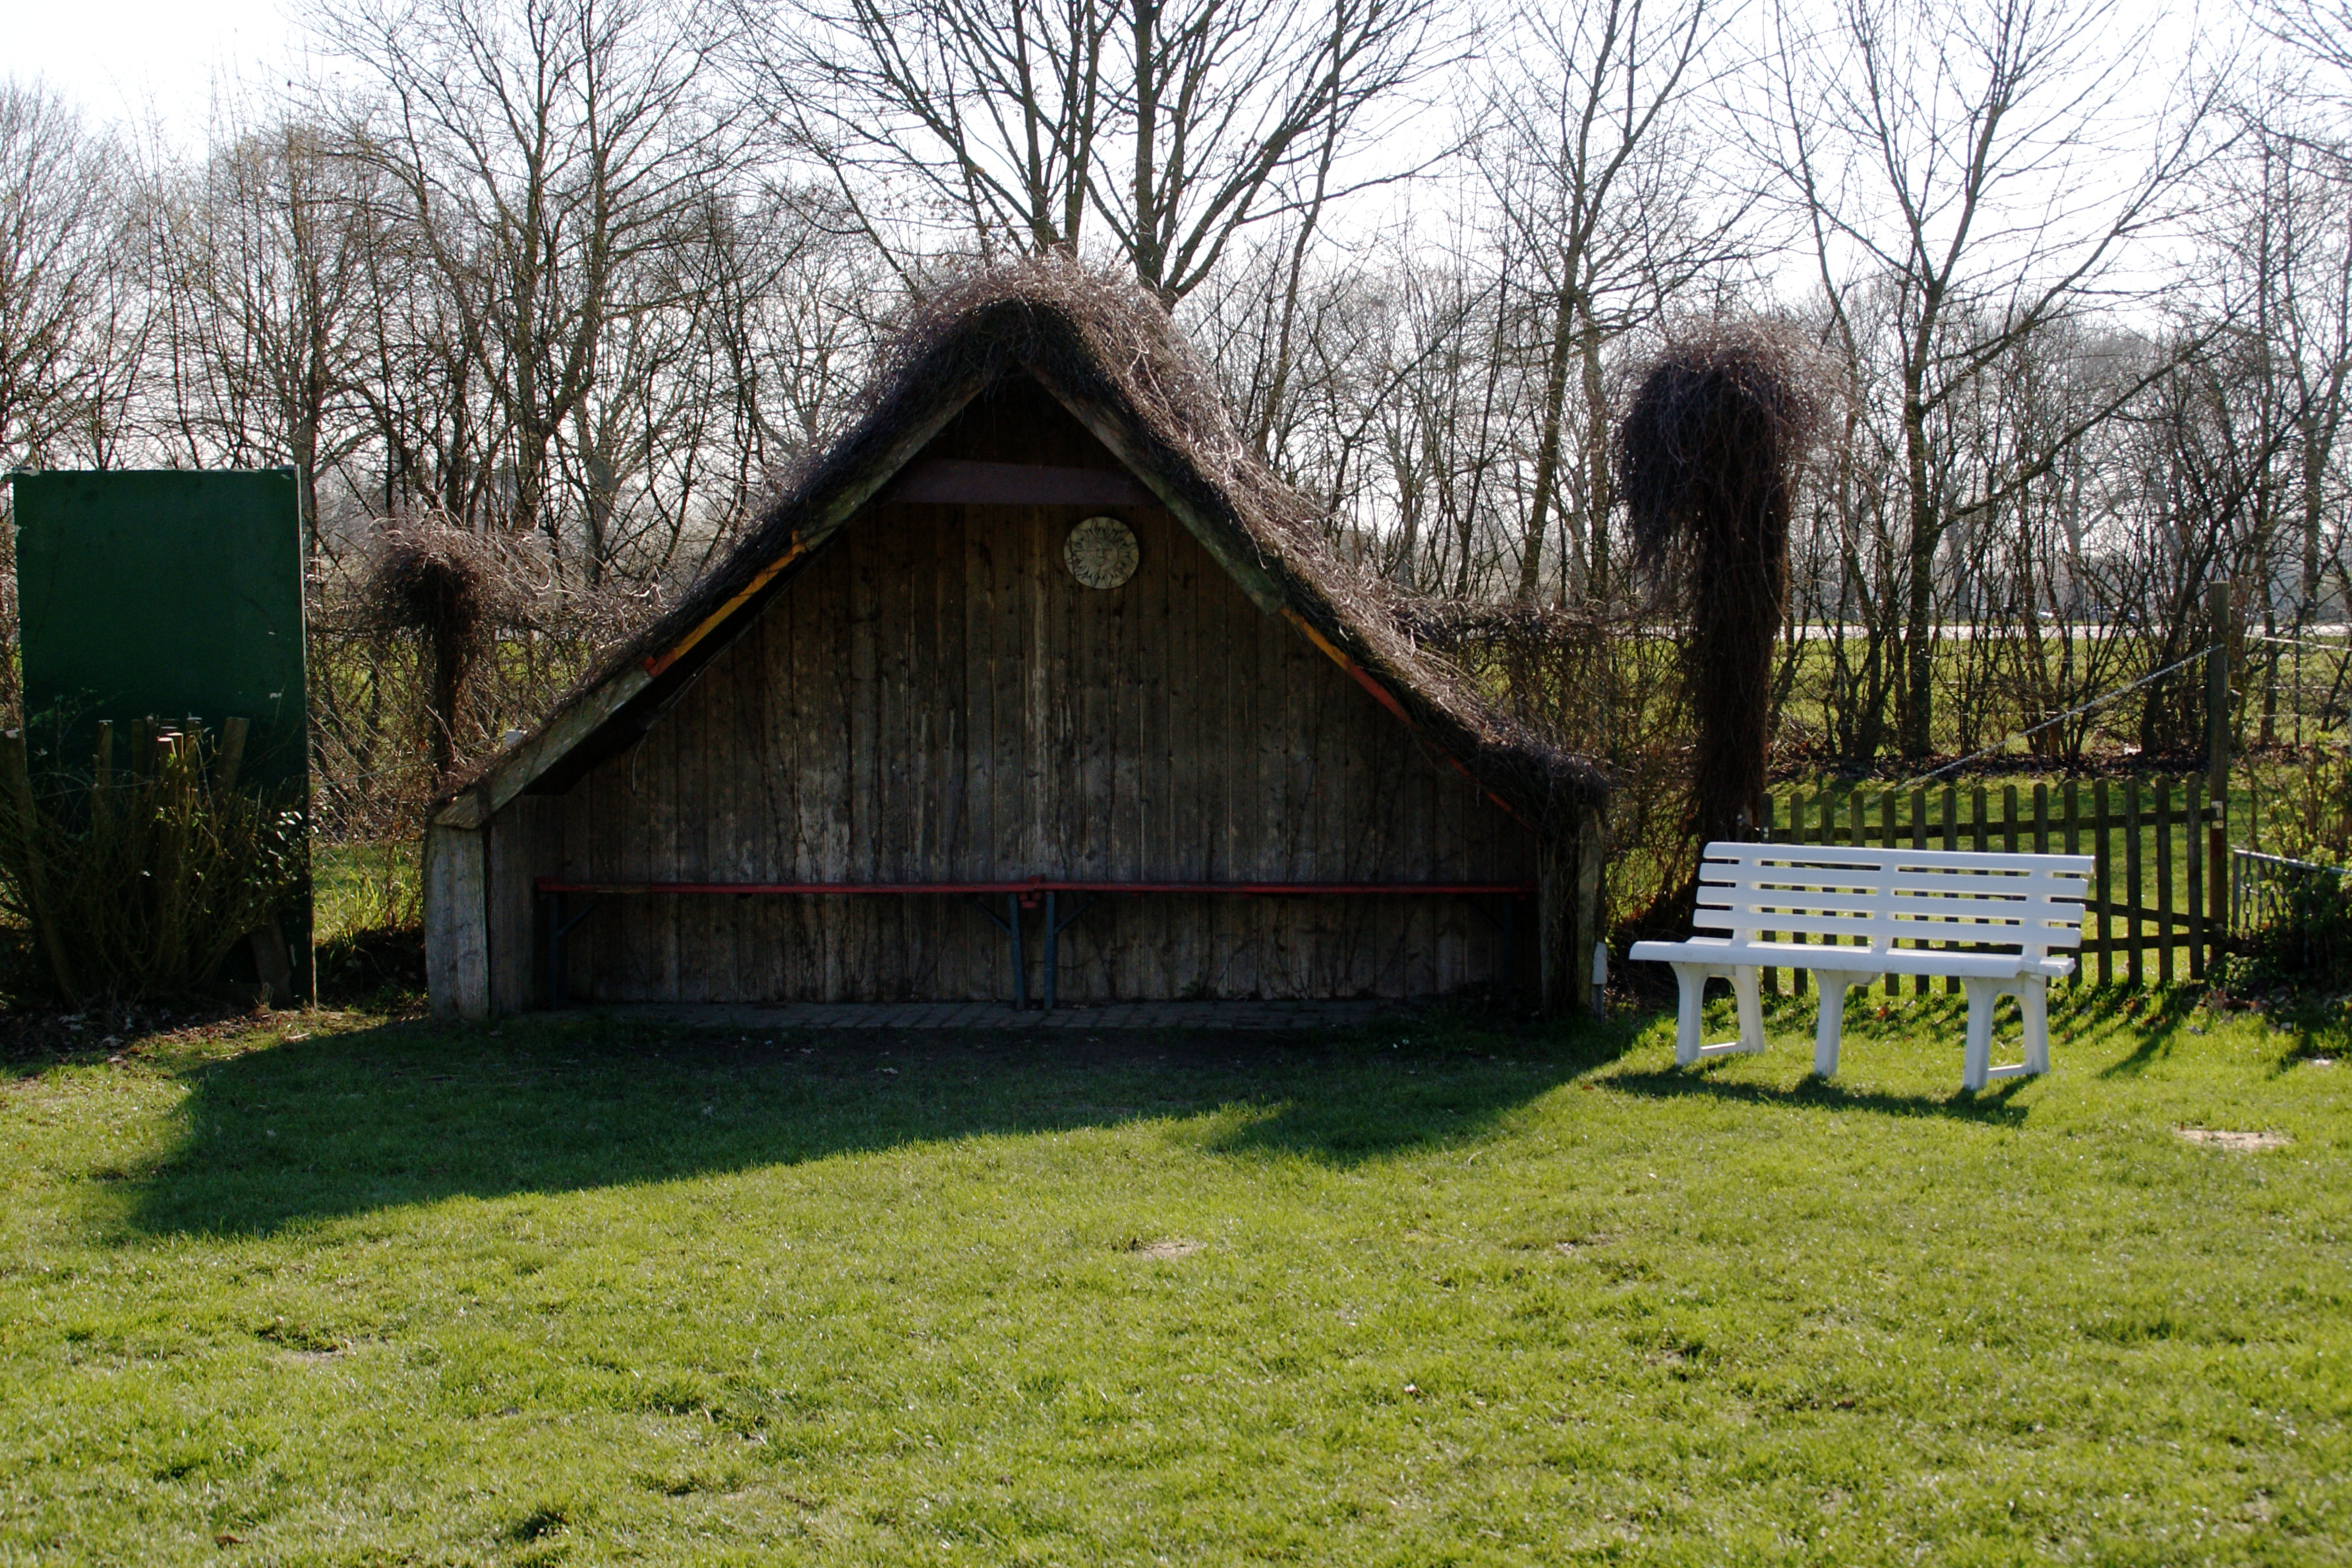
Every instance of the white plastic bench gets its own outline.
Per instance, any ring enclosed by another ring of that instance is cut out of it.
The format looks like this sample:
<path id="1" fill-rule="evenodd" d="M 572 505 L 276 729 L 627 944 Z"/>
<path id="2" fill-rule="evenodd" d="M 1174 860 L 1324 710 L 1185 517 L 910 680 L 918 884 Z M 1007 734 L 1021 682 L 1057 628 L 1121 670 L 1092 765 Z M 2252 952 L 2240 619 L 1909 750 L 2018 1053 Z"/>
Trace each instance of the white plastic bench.
<path id="1" fill-rule="evenodd" d="M 1811 969 L 1820 988 L 1814 1071 L 1826 1079 L 1837 1069 L 1846 989 L 1890 974 L 1953 977 L 1961 981 L 1969 1000 L 1963 1088 L 1980 1091 L 1990 1079 L 2048 1071 L 2046 985 L 2073 972 L 2074 958 L 2053 949 L 2078 947 L 2093 856 L 1713 842 L 1704 852 L 1694 926 L 1727 935 L 1635 944 L 1631 958 L 1671 964 L 1680 985 L 1676 1063 L 1763 1049 L 1759 994 L 1760 969 L 1769 967 Z M 1734 987 L 1740 1029 L 1739 1040 L 1709 1046 L 1700 1041 L 1700 1005 L 1706 980 L 1727 977 Z M 1993 1009 L 2002 993 L 2018 997 L 2023 1017 L 2024 1061 L 1998 1068 L 1990 1063 Z M 1812 936 L 1815 945 L 1764 938 L 1767 932 Z M 1975 950 L 1920 946 L 1922 943 L 1966 943 Z"/>

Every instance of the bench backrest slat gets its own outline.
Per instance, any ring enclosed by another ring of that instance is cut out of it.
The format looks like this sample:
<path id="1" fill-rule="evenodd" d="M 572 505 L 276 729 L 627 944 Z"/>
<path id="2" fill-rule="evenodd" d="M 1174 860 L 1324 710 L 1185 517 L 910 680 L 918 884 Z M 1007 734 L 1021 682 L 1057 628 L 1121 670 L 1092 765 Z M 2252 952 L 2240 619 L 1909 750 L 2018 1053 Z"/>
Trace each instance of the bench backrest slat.
<path id="1" fill-rule="evenodd" d="M 1694 925 L 1729 932 L 1735 946 L 1755 940 L 1765 931 L 1843 937 L 1882 946 L 1895 943 L 1948 942 L 2016 949 L 2035 957 L 2052 948 L 2078 946 L 2093 856 L 1718 842 L 1705 847 Z"/>

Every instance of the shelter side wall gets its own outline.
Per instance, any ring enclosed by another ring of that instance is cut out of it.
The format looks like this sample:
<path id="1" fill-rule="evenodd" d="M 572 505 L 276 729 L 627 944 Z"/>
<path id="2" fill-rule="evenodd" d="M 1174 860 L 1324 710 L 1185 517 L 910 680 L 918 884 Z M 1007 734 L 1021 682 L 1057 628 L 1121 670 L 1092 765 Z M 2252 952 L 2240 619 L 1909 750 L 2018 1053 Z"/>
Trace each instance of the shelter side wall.
<path id="1" fill-rule="evenodd" d="M 1077 508 L 881 505 L 845 529 L 634 749 L 596 767 L 562 799 L 561 870 L 575 880 L 871 883 L 1073 879 L 1131 882 L 1506 882 L 1535 879 L 1533 836 L 1423 744 L 1291 626 L 1260 612 L 1176 520 L 1156 507 L 1128 510 L 1141 563 L 1126 585 L 1103 592 L 1076 583 L 1062 556 Z M 572 994 L 604 1000 L 1003 998 L 1014 991 L 1007 937 L 968 900 L 955 897 L 634 897 L 609 899 L 570 940 Z M 1505 958 L 1498 932 L 1465 897 L 1212 897 L 1107 896 L 1072 925 L 1060 946 L 1061 993 L 1074 1001 L 1186 996 L 1288 998 L 1440 994 L 1496 977 Z M 1534 983 L 1533 904 L 1517 915 L 1519 980 Z M 1024 936 L 1035 994 L 1041 935 L 1034 913 Z"/>

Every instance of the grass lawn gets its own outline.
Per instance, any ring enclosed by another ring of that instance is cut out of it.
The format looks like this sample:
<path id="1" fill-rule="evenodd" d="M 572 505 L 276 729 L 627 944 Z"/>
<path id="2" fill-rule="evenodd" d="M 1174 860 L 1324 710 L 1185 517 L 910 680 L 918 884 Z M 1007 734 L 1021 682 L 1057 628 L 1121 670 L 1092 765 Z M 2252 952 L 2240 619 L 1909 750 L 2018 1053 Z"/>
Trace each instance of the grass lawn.
<path id="1" fill-rule="evenodd" d="M 2076 995 L 2056 1016 L 2053 1076 L 1961 1096 L 1958 1011 L 1941 998 L 1854 1020 L 1839 1083 L 1809 1084 L 1810 1015 L 1783 1003 L 1769 1055 L 1676 1071 L 1664 1019 L 1523 1037 L 1426 1023 L 1326 1040 L 709 1037 L 593 1020 L 466 1030 L 317 1016 L 219 1040 L 157 1041 L 133 1059 L 0 1071 L 0 1563 L 2322 1563 L 2352 1560 L 2352 1070 L 2246 1015 L 2125 1018 L 2121 997 Z M 2191 1144 L 2181 1126 L 2285 1134 L 2263 1153 Z"/>

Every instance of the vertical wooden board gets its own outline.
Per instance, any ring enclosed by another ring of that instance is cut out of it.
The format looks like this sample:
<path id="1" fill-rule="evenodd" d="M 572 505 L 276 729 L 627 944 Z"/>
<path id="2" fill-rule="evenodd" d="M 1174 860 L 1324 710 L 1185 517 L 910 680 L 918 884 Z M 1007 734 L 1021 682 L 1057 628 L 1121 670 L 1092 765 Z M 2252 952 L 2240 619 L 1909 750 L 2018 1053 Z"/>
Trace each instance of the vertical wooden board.
<path id="1" fill-rule="evenodd" d="M 1263 691 L 1256 662 L 1260 614 L 1227 580 L 1216 579 L 1225 638 L 1217 661 L 1223 671 L 1221 707 L 1229 717 L 1216 727 L 1215 752 L 1222 773 L 1225 862 L 1235 879 L 1255 881 L 1269 878 L 1273 847 L 1257 771 L 1258 727 L 1263 721 Z M 1221 926 L 1228 983 L 1237 997 L 1262 995 L 1264 909 L 1255 899 L 1218 900 L 1225 918 Z"/>
<path id="2" fill-rule="evenodd" d="M 1399 765 L 1409 772 L 1424 800 L 1412 810 L 1411 835 L 1398 847 L 1403 857 L 1383 865 L 1376 880 L 1414 882 L 1459 880 L 1470 873 L 1476 850 L 1470 838 L 1471 823 L 1460 809 L 1458 781 L 1429 765 L 1415 738 L 1394 724 Z M 1475 962 L 1466 933 L 1447 919 L 1440 899 L 1409 899 L 1416 931 L 1407 967 L 1396 982 L 1402 995 L 1433 995 L 1459 985 Z"/>
<path id="3" fill-rule="evenodd" d="M 662 722 L 639 744 L 640 768 L 632 780 L 637 821 L 635 830 L 645 836 L 650 873 L 656 880 L 675 880 L 684 874 L 683 842 L 687 831 L 677 793 L 686 768 L 687 743 L 691 739 L 691 716 L 684 723 Z M 679 1000 L 680 925 L 684 912 L 677 896 L 662 896 L 646 901 L 652 939 L 641 946 L 646 959 L 645 996 L 653 1000 Z"/>
<path id="4" fill-rule="evenodd" d="M 1158 652 L 1142 641 L 1151 605 L 1163 600 L 1164 548 L 1145 518 L 1138 515 L 1130 523 L 1138 537 L 1140 557 L 1135 575 L 1114 594 L 1107 649 L 1109 666 L 1118 675 L 1112 704 L 1111 758 L 1115 856 L 1110 860 L 1111 874 L 1125 880 L 1141 880 L 1149 859 L 1150 810 L 1143 785 L 1143 756 L 1150 726 L 1148 715 L 1150 695 L 1148 671 Z"/>
<path id="5" fill-rule="evenodd" d="M 793 632 L 796 664 L 807 716 L 801 740 L 802 807 L 808 817 L 808 882 L 854 881 L 861 871 L 856 857 L 859 819 L 854 791 L 851 674 L 855 653 L 851 641 L 850 609 L 856 565 L 847 548 L 854 533 L 812 565 L 824 569 L 796 608 Z M 809 946 L 811 998 L 844 997 L 845 935 L 839 912 L 825 899 L 801 900 Z"/>
<path id="6" fill-rule="evenodd" d="M 920 807 L 915 739 L 924 698 L 909 690 L 915 566 L 905 521 L 906 507 L 878 507 L 866 541 L 873 655 L 873 689 L 870 699 L 874 785 L 868 829 L 873 842 L 870 880 L 887 883 L 910 880 L 911 841 Z"/>
<path id="7" fill-rule="evenodd" d="M 2140 793 L 2137 779 L 2127 778 L 2122 781 L 2124 803 L 2125 864 L 2124 868 L 2126 936 L 2127 946 L 2127 983 L 2136 988 L 2144 983 L 2142 917 L 2143 828 L 2140 812 Z"/>
<path id="8" fill-rule="evenodd" d="M 2193 776 L 2186 781 L 2184 852 L 2186 874 L 2186 935 L 2189 944 L 2189 975 L 2193 979 L 2206 977 L 2206 940 L 2202 863 L 2199 840 L 2202 811 L 2202 779 Z"/>
<path id="9" fill-rule="evenodd" d="M 539 870 L 540 821 L 552 803 L 538 797 L 521 796 L 491 819 L 481 831 L 487 855 L 486 896 L 488 1006 L 500 1014 L 523 1010 L 531 1005 L 533 971 L 539 960 L 534 915 L 537 897 L 532 883 Z"/>
<path id="10" fill-rule="evenodd" d="M 1024 876 L 1049 875 L 1059 870 L 1063 849 L 1061 801 L 1065 779 L 1058 766 L 1066 739 L 1063 714 L 1066 662 L 1064 609 L 1048 579 L 1044 518 L 1038 507 L 1020 507 L 1014 513 L 1020 540 L 1018 589 L 1022 604 L 1024 755 L 1020 780 L 1024 809 L 1021 861 Z"/>
<path id="11" fill-rule="evenodd" d="M 873 698 L 876 791 L 870 819 L 875 848 L 872 880 L 887 883 L 912 880 L 913 835 L 922 806 L 918 769 L 919 727 L 928 695 L 909 689 L 918 555 L 908 533 L 908 507 L 878 507 L 877 525 L 869 533 L 876 687 Z M 907 898 L 893 896 L 856 900 L 870 907 L 874 937 L 865 946 L 876 990 L 898 998 L 913 994 L 928 946 L 910 920 Z"/>
<path id="12" fill-rule="evenodd" d="M 962 675 L 965 711 L 964 754 L 964 833 L 955 876 L 963 881 L 986 880 L 994 861 L 992 780 L 994 763 L 993 690 L 998 647 L 994 632 L 995 601 L 992 570 L 993 542 L 983 528 L 974 525 L 970 508 L 956 507 L 962 556 L 964 666 Z"/>
<path id="13" fill-rule="evenodd" d="M 483 832 L 449 828 L 435 823 L 425 834 L 424 894 L 428 997 L 435 1016 L 473 1018 L 487 1016 L 491 1007 L 488 936 L 486 903 L 487 852 Z"/>
<path id="14" fill-rule="evenodd" d="M 1188 536 L 1173 524 L 1163 529 L 1167 547 L 1163 648 L 1167 676 L 1160 788 L 1165 801 L 1166 845 L 1160 878 L 1173 881 L 1207 880 L 1213 862 L 1205 851 L 1202 774 L 1197 720 L 1201 673 L 1198 652 L 1201 637 L 1198 573 L 1205 558 Z M 1172 900 L 1161 922 L 1146 929 L 1156 946 L 1162 996 L 1181 997 L 1207 983 L 1207 936 L 1186 900 Z"/>
<path id="15" fill-rule="evenodd" d="M 2173 949 L 2178 936 L 2173 916 L 2172 875 L 2172 781 L 2159 778 L 2154 784 L 2155 926 L 2157 936 L 2158 980 L 2168 984 L 2174 977 Z"/>
<path id="16" fill-rule="evenodd" d="M 1258 723 L 1255 737 L 1258 831 L 1266 849 L 1265 873 L 1274 880 L 1297 881 L 1303 803 L 1294 796 L 1292 759 L 1297 747 L 1293 701 L 1297 682 L 1289 664 L 1290 648 L 1300 640 L 1290 624 L 1256 612 L 1253 608 L 1255 686 L 1259 695 Z M 1295 997 L 1306 978 L 1302 949 L 1311 939 L 1310 915 L 1293 898 L 1269 902 L 1259 912 L 1258 936 L 1262 984 L 1279 985 L 1282 996 Z"/>
<path id="17" fill-rule="evenodd" d="M 2106 780 L 2094 780 L 2092 852 L 2095 856 L 2093 903 L 2094 910 L 2089 922 L 2097 947 L 2097 983 L 2103 986 L 2112 983 L 2113 957 L 2113 927 L 2110 916 L 2111 861 L 2110 818 Z"/>
<path id="18" fill-rule="evenodd" d="M 567 939 L 567 993 L 573 1002 L 592 1002 L 600 998 L 601 977 L 611 973 L 607 943 L 619 914 L 616 900 L 606 904 L 578 925 Z M 568 842 L 579 845 L 578 874 L 582 880 L 607 880 L 615 875 L 605 824 L 606 811 L 604 800 L 610 770 L 607 765 L 599 765 L 574 784 L 569 795 L 577 800 L 579 829 L 576 839 L 567 832 Z"/>
<path id="19" fill-rule="evenodd" d="M 709 743 L 717 683 L 724 679 L 724 653 L 697 679 L 667 721 L 676 725 L 674 773 L 656 809 L 667 814 L 675 832 L 674 857 L 666 877 L 685 882 L 708 878 L 711 813 L 714 810 Z M 713 980 L 709 969 L 719 912 L 718 899 L 698 896 L 677 899 L 671 997 L 679 1001 L 709 1001 Z"/>
<path id="20" fill-rule="evenodd" d="M 1139 631 L 1146 602 L 1156 593 L 1160 560 L 1149 528 L 1131 522 L 1139 541 L 1139 566 L 1127 583 L 1104 594 L 1103 632 L 1098 643 L 1106 685 L 1107 810 L 1104 852 L 1100 860 L 1104 876 L 1130 881 L 1140 879 L 1147 821 L 1140 787 L 1145 694 L 1142 666 L 1149 654 L 1139 644 Z M 1093 982 L 1097 995 L 1130 998 L 1139 994 L 1134 978 L 1138 958 L 1132 923 L 1108 919 L 1100 925 Z"/>
<path id="21" fill-rule="evenodd" d="M 1134 873 L 1139 881 L 1168 880 L 1172 863 L 1171 780 L 1169 768 L 1169 707 L 1175 677 L 1171 664 L 1169 606 L 1171 581 L 1170 518 L 1157 508 L 1140 511 L 1135 518 L 1145 556 L 1137 574 L 1145 583 L 1125 628 L 1135 680 L 1134 726 L 1128 738 L 1133 777 L 1122 787 L 1133 793 L 1136 818 Z M 1122 975 L 1122 991 L 1127 996 L 1159 998 L 1175 994 L 1165 940 L 1154 940 L 1151 925 L 1126 917 L 1128 961 Z"/>
<path id="22" fill-rule="evenodd" d="M 910 670 L 922 693 L 920 719 L 913 727 L 918 751 L 917 789 L 920 798 L 920 828 L 910 845 L 910 875 L 923 881 L 945 880 L 950 852 L 950 817 L 958 792 L 951 782 L 953 738 L 959 724 L 961 680 L 957 665 L 948 663 L 950 648 L 960 648 L 960 618 L 951 629 L 948 620 L 959 597 L 950 589 L 949 519 L 940 508 L 925 507 L 915 551 L 920 569 L 914 598 Z M 940 899 L 927 898 L 913 911 L 910 924 L 921 939 L 922 995 L 939 999 L 952 996 L 961 970 Z"/>
<path id="23" fill-rule="evenodd" d="M 743 864 L 747 851 L 742 809 L 740 758 L 757 740 L 757 728 L 746 727 L 741 692 L 756 672 L 756 624 L 730 647 L 712 674 L 717 681 L 705 729 L 703 750 L 710 802 L 704 831 L 704 875 L 717 882 L 751 881 Z M 711 946 L 700 989 L 715 1000 L 742 1000 L 747 992 L 741 973 L 743 899 L 716 900 L 710 918 Z"/>
<path id="24" fill-rule="evenodd" d="M 807 592 L 805 575 L 774 602 L 762 620 L 763 710 L 771 740 L 761 774 L 770 839 L 763 848 L 767 881 L 800 881 L 809 859 L 802 750 L 809 743 L 797 663 L 795 627 Z M 808 969 L 807 931 L 795 900 L 761 901 L 764 993 L 780 999 L 796 996 Z"/>
<path id="25" fill-rule="evenodd" d="M 883 855 L 877 826 L 882 804 L 877 632 L 877 575 L 881 569 L 870 522 L 846 537 L 850 563 L 845 619 L 847 662 L 845 676 L 845 724 L 849 829 L 844 881 L 872 882 L 881 875 Z M 849 962 L 862 966 L 866 955 L 858 954 Z"/>
<path id="26" fill-rule="evenodd" d="M 1468 852 L 1461 819 L 1447 810 L 1452 779 L 1429 759 L 1419 739 L 1397 725 L 1394 737 L 1400 767 L 1410 784 L 1409 828 L 1404 869 L 1389 873 L 1400 880 L 1444 880 L 1460 874 L 1465 867 Z M 1414 925 L 1411 964 L 1397 980 L 1401 995 L 1433 995 L 1443 982 L 1438 961 L 1443 954 L 1452 970 L 1458 973 L 1465 958 L 1457 944 L 1449 952 L 1441 936 L 1439 912 L 1432 899 L 1411 899 Z"/>
<path id="27" fill-rule="evenodd" d="M 1067 727 L 1058 774 L 1076 792 L 1063 806 L 1064 865 L 1081 880 L 1104 880 L 1113 874 L 1119 818 L 1113 789 L 1117 691 L 1120 674 L 1111 658 L 1112 622 L 1118 600 L 1132 583 L 1103 591 L 1078 583 L 1068 570 L 1064 550 L 1069 525 L 1057 517 L 1048 524 L 1044 536 L 1044 576 L 1063 612 L 1065 663 L 1059 675 L 1064 719 Z"/>
<path id="28" fill-rule="evenodd" d="M 601 926 L 597 999 L 635 1000 L 644 998 L 647 962 L 646 950 L 653 938 L 650 900 L 624 895 L 605 901 L 612 906 L 591 917 L 589 924 Z M 650 879 L 651 873 L 631 774 L 646 747 L 642 738 L 601 766 L 604 776 L 598 801 L 598 829 L 615 870 L 613 880 L 632 881 Z"/>
<path id="29" fill-rule="evenodd" d="M 1027 827 L 1028 797 L 1024 779 L 1029 752 L 1026 706 L 1030 630 L 1022 558 L 1025 542 L 1012 516 L 1001 507 L 972 508 L 972 518 L 992 540 L 992 570 L 995 656 L 992 699 L 994 716 L 991 787 L 993 838 L 990 880 L 1013 880 L 1029 874 Z M 1005 999 L 1013 999 L 1008 982 L 1003 982 Z"/>
<path id="30" fill-rule="evenodd" d="M 772 602 L 747 640 L 747 671 L 737 695 L 744 743 L 736 757 L 738 821 L 744 836 L 736 862 L 746 879 L 765 882 L 783 881 L 779 869 L 791 852 L 791 835 L 797 832 L 796 812 L 788 816 L 786 803 L 797 782 L 786 706 L 791 697 L 776 685 L 779 641 L 789 650 L 790 592 Z M 737 975 L 746 1000 L 772 999 L 782 996 L 786 950 L 782 925 L 787 913 L 777 899 L 745 900 L 738 924 Z"/>
<path id="31" fill-rule="evenodd" d="M 583 880 L 593 876 L 591 820 L 592 779 L 578 779 L 560 799 L 562 807 L 558 871 L 567 880 Z M 581 969 L 586 958 L 582 950 L 593 938 L 584 925 L 572 936 L 566 969 L 566 989 L 571 998 L 584 997 Z"/>

